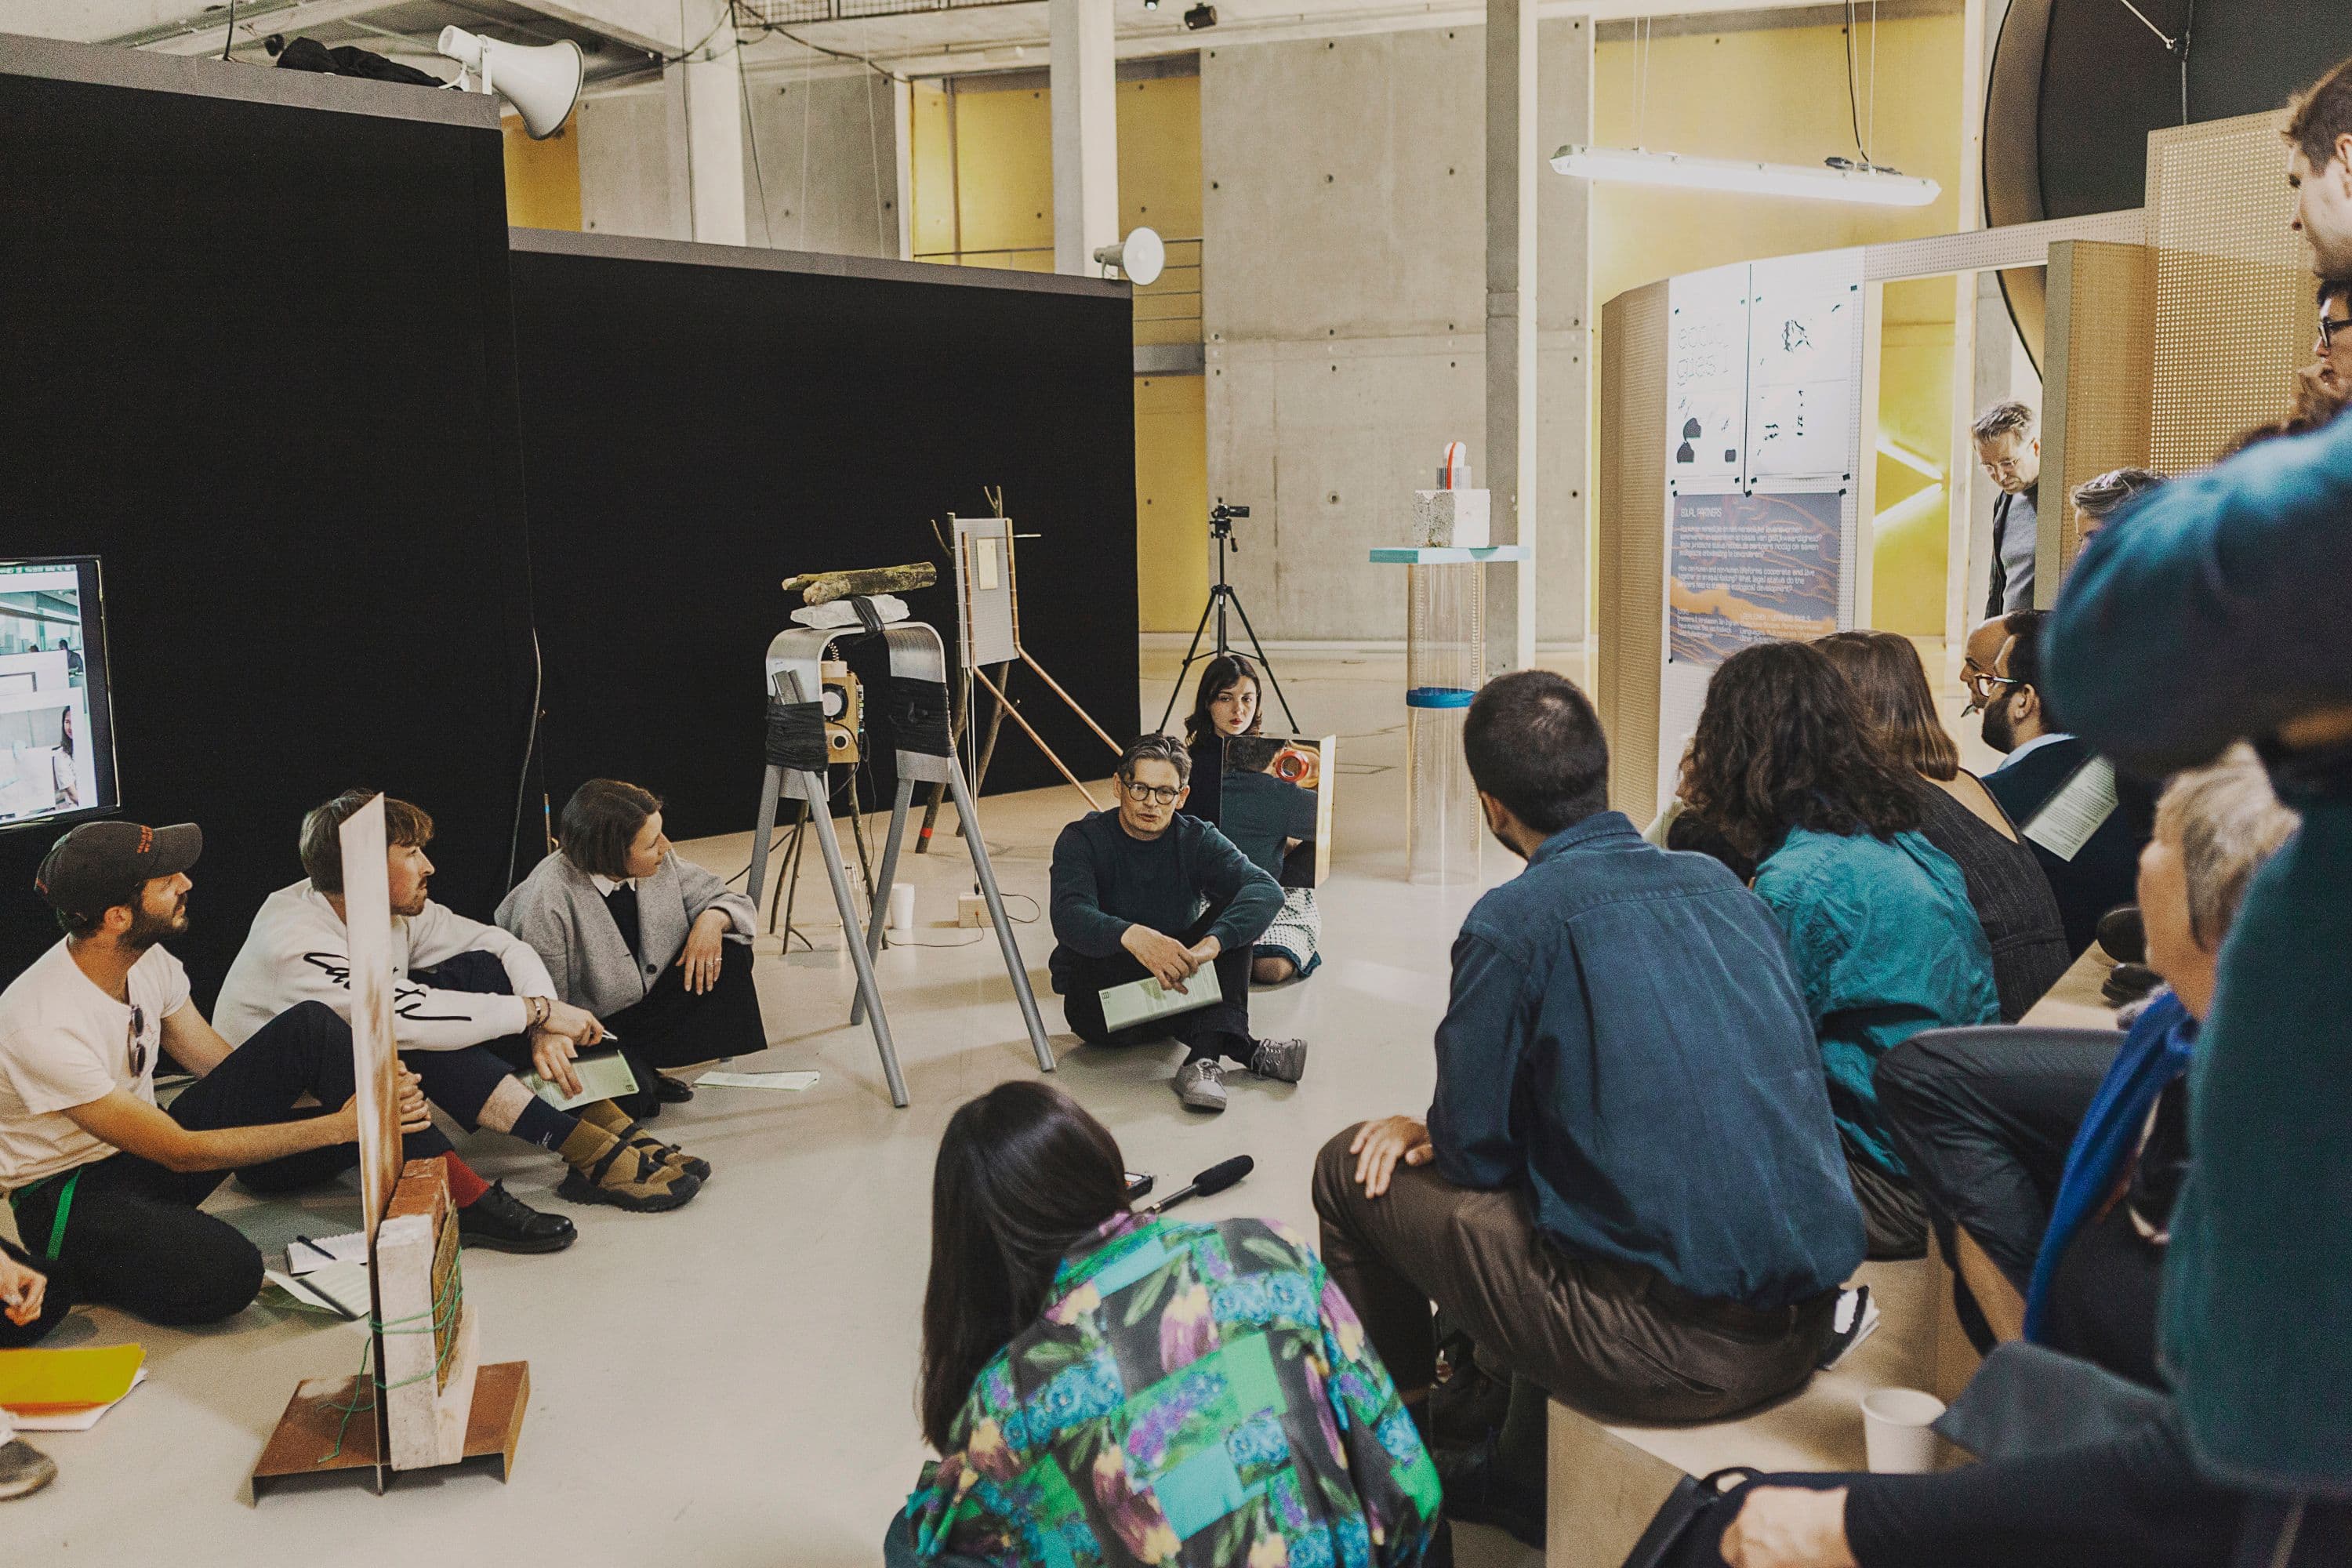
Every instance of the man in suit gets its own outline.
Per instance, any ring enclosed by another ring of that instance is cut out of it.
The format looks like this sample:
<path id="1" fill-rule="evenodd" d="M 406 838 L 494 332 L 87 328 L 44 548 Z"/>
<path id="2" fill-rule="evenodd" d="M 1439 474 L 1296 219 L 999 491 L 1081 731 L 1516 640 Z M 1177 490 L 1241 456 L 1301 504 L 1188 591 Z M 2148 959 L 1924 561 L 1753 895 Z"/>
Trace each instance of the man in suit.
<path id="1" fill-rule="evenodd" d="M 2040 641 L 2045 613 L 2028 610 L 2004 617 L 2006 636 L 1992 674 L 1973 682 L 1973 694 L 1983 706 L 1982 738 L 2009 759 L 1982 781 L 2031 843 L 2056 896 L 2070 951 L 2078 957 L 2094 939 L 2098 920 L 2110 909 L 2134 901 L 2137 859 L 2153 829 L 2153 805 L 2145 786 L 2122 778 L 2080 738 L 2065 731 L 2051 710 L 2041 688 Z"/>
<path id="2" fill-rule="evenodd" d="M 1985 615 L 1989 618 L 2035 607 L 2034 580 L 2038 535 L 2038 487 L 2040 455 L 2036 416 L 2032 406 L 2013 399 L 1994 403 L 1977 417 L 1972 429 L 1981 466 L 2001 492 L 1994 506 L 1991 563 Z"/>

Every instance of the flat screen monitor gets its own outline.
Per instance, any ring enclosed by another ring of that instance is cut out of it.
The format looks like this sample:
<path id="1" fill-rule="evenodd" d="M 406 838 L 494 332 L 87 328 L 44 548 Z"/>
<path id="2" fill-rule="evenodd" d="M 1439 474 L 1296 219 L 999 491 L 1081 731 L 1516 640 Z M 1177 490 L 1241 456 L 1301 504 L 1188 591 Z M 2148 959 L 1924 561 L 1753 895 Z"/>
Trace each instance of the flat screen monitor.
<path id="1" fill-rule="evenodd" d="M 37 825 L 70 822 L 114 811 L 120 804 L 109 693 L 100 560 L 89 557 L 0 560 L 0 832 Z"/>

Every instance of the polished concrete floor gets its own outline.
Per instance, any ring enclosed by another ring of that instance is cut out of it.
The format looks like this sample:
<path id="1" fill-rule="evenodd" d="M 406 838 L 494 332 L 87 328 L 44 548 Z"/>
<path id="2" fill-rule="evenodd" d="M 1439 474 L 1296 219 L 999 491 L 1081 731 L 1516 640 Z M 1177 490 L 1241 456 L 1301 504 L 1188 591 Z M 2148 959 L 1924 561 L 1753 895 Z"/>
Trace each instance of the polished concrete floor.
<path id="1" fill-rule="evenodd" d="M 738 1069 L 817 1069 L 822 1081 L 808 1094 L 709 1088 L 658 1125 L 718 1167 L 711 1186 L 685 1211 L 653 1217 L 557 1204 L 554 1163 L 495 1137 L 467 1140 L 467 1156 L 530 1200 L 572 1215 L 581 1240 L 555 1258 L 470 1255 L 465 1276 L 485 1359 L 529 1361 L 533 1390 L 513 1479 L 408 1479 L 381 1499 L 352 1485 L 249 1501 L 244 1480 L 297 1383 L 357 1370 L 364 1338 L 358 1327 L 257 1308 L 205 1332 L 152 1330 L 109 1310 L 77 1312 L 58 1343 L 143 1342 L 151 1380 L 89 1433 L 39 1437 L 62 1471 L 47 1492 L 0 1507 L 0 1559 L 30 1564 L 496 1563 L 866 1564 L 925 1456 L 911 1413 L 933 1152 L 946 1118 L 972 1093 L 1036 1070 L 993 940 L 952 925 L 954 895 L 970 875 L 958 841 L 943 834 L 904 876 L 918 884 L 919 945 L 886 953 L 879 970 L 914 1103 L 893 1110 L 866 1030 L 846 1026 L 852 976 L 821 880 L 810 867 L 798 909 L 816 951 L 761 942 L 757 969 L 773 1048 Z M 1256 1158 L 1250 1179 L 1190 1214 L 1275 1215 L 1312 1234 L 1307 1174 L 1322 1141 L 1364 1116 L 1426 1107 L 1451 939 L 1476 888 L 1413 886 L 1404 880 L 1402 658 L 1314 653 L 1279 658 L 1278 671 L 1306 729 L 1341 735 L 1334 878 L 1323 894 L 1326 963 L 1313 980 L 1253 998 L 1261 1031 L 1312 1040 L 1309 1072 L 1295 1088 L 1235 1077 L 1231 1110 L 1216 1119 L 1184 1112 L 1168 1089 L 1176 1047 L 1107 1055 L 1056 1035 L 1057 1079 L 1114 1129 L 1132 1167 L 1158 1173 L 1164 1188 L 1236 1152 Z M 987 837 L 1006 894 L 1044 898 L 1052 837 L 1085 805 L 1067 788 L 984 801 Z M 215 1201 L 267 1249 L 358 1223 L 356 1194 L 336 1191 L 297 1205 Z M 1464 1532 L 1464 1561 L 1525 1568 L 1536 1556 L 1476 1530 Z M 726 874 L 745 865 L 748 835 L 688 844 L 689 857 Z M 1144 700 L 1156 718 L 1176 656 L 1148 651 Z M 1042 922 L 1018 931 L 1040 991 L 1050 939 Z M 1497 880 L 1517 864 L 1490 846 L 1483 874 Z"/>

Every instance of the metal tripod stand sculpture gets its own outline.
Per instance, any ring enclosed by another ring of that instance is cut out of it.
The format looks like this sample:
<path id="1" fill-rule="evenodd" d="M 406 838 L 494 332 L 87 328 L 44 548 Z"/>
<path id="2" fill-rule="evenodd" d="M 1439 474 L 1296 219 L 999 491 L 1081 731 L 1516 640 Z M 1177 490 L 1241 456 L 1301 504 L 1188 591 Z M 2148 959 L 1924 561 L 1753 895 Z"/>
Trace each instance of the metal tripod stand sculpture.
<path id="1" fill-rule="evenodd" d="M 780 799 L 796 799 L 810 812 L 857 979 L 857 997 L 850 1022 L 866 1021 L 872 1029 L 894 1106 L 910 1103 L 874 970 L 887 912 L 887 895 L 875 897 L 864 937 L 831 817 L 820 693 L 820 667 L 835 640 L 867 635 L 855 627 L 824 629 L 793 627 L 772 639 L 766 659 L 772 712 L 768 752 L 748 885 L 754 904 L 761 897 Z M 955 804 L 1000 948 L 1040 1069 L 1050 1073 L 1055 1066 L 1019 946 L 1004 910 L 966 782 L 948 737 L 944 647 L 934 627 L 917 622 L 900 622 L 881 628 L 888 653 L 897 786 L 879 886 L 887 890 L 895 875 L 915 785 L 919 782 L 943 784 Z"/>

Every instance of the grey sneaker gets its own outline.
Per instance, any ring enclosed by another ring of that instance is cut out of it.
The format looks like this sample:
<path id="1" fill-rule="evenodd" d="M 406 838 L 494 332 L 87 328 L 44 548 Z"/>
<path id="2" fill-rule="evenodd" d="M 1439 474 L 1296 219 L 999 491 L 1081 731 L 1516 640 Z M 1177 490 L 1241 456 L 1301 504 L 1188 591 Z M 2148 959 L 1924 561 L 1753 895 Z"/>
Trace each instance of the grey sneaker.
<path id="1" fill-rule="evenodd" d="M 1284 1082 L 1296 1083 L 1302 1079 L 1309 1045 L 1305 1039 L 1264 1039 L 1258 1043 L 1251 1058 L 1249 1070 L 1254 1075 Z"/>
<path id="2" fill-rule="evenodd" d="M 49 1458 L 21 1439 L 16 1439 L 0 1446 L 0 1502 L 40 1490 L 56 1478 L 57 1467 Z"/>
<path id="3" fill-rule="evenodd" d="M 1186 1062 L 1179 1070 L 1174 1080 L 1175 1092 L 1185 1106 L 1195 1110 L 1221 1113 L 1228 1105 L 1223 1064 L 1213 1060 L 1199 1059 Z"/>

